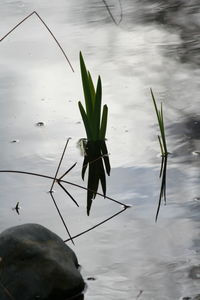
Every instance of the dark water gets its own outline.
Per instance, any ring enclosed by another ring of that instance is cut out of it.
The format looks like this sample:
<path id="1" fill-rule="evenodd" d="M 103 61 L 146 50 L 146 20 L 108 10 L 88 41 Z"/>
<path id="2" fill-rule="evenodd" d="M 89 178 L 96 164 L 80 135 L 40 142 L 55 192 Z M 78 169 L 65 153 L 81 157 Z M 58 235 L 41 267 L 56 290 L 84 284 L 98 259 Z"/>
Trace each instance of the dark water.
<path id="1" fill-rule="evenodd" d="M 53 40 L 36 16 L 30 18 L 6 39 L 0 43 L 0 131 L 0 152 L 1 158 L 0 169 L 20 170 L 45 174 L 54 176 L 66 139 L 72 137 L 67 150 L 65 159 L 60 170 L 61 174 L 76 161 L 78 165 L 68 174 L 67 180 L 81 184 L 80 172 L 82 161 L 76 142 L 85 135 L 77 104 L 78 100 L 83 101 L 78 56 L 80 49 L 93 76 L 101 75 L 103 82 L 103 101 L 109 105 L 109 119 L 107 135 L 112 169 L 111 176 L 108 181 L 108 196 L 133 206 L 111 221 L 76 239 L 75 251 L 82 266 L 82 273 L 85 279 L 92 277 L 96 280 L 88 280 L 88 289 L 85 296 L 85 300 L 120 299 L 163 300 L 195 298 L 200 293 L 199 280 L 199 253 L 200 249 L 199 234 L 199 223 L 200 193 L 199 189 L 200 171 L 199 155 L 200 151 L 199 71 L 199 12 L 200 6 L 198 1 L 130 1 L 107 1 L 115 23 L 111 17 L 103 1 L 78 0 L 74 1 L 9 1 L 2 0 L 0 4 L 0 37 L 34 10 L 44 19 L 64 48 L 75 70 L 73 73 Z M 66 240 L 67 235 L 48 194 L 51 184 L 51 180 L 10 173 L 1 173 L 1 196 L 0 229 L 27 222 L 36 222 L 48 227 Z M 59 187 L 55 185 L 55 196 L 73 236 L 122 209 L 118 205 L 100 197 L 94 201 L 90 218 L 86 216 L 86 195 L 83 190 L 70 186 L 66 186 L 80 204 L 79 210 Z M 159 174 L 160 159 L 157 139 L 158 129 L 149 90 L 153 88 L 157 100 L 163 102 L 168 146 L 170 153 L 167 177 L 167 206 L 162 206 L 158 222 L 154 222 L 160 187 Z M 19 200 L 21 208 L 19 216 L 12 209 Z M 37 126 L 38 122 L 42 122 L 43 126 Z"/>

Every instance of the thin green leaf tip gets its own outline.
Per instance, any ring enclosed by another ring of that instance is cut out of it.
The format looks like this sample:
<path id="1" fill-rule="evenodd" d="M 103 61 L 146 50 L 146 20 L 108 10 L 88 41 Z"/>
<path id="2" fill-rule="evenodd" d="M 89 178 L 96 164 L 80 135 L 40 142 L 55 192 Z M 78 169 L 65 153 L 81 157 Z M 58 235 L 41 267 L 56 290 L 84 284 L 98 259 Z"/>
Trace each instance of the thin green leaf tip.
<path id="1" fill-rule="evenodd" d="M 150 87 L 150 90 L 154 106 L 157 117 L 159 127 L 160 131 L 159 142 L 161 150 L 161 154 L 163 155 L 167 155 L 168 153 L 165 134 L 165 129 L 163 113 L 163 107 L 161 102 L 161 106 L 160 111 L 157 106 L 157 104 L 152 90 Z"/>
<path id="2" fill-rule="evenodd" d="M 82 82 L 83 89 L 85 101 L 85 110 L 81 102 L 78 103 L 80 112 L 82 117 L 86 132 L 87 136 L 87 139 L 92 141 L 103 140 L 105 139 L 107 124 L 108 106 L 104 105 L 102 113 L 102 87 L 101 78 L 102 77 L 98 76 L 97 86 L 95 87 L 90 72 L 87 70 L 82 53 L 80 52 L 79 59 L 80 57 L 80 66 Z"/>

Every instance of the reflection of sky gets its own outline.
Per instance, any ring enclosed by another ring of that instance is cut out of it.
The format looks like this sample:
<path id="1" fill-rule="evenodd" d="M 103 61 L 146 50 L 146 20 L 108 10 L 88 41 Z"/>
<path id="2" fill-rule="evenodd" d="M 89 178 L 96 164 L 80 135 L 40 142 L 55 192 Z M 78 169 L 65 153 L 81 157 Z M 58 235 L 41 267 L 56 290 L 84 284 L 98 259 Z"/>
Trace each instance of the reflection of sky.
<path id="1" fill-rule="evenodd" d="M 117 218 L 78 240 L 76 250 L 85 268 L 84 275 L 97 275 L 98 279 L 94 284 L 95 289 L 89 288 L 88 299 L 102 299 L 102 293 L 106 299 L 133 299 L 140 289 L 144 290 L 143 299 L 160 299 L 159 290 L 163 291 L 163 299 L 177 299 L 183 294 L 195 292 L 190 281 L 182 278 L 190 265 L 196 261 L 191 248 L 193 238 L 196 234 L 196 227 L 189 215 L 196 217 L 193 199 L 199 197 L 197 156 L 192 156 L 192 152 L 199 149 L 199 139 L 194 136 L 195 129 L 190 120 L 198 120 L 198 86 L 199 70 L 191 68 L 189 64 L 181 65 L 168 51 L 168 56 L 163 54 L 163 49 L 167 50 L 180 43 L 179 31 L 168 31 L 164 26 L 152 23 L 143 25 L 132 18 L 139 8 L 136 1 L 123 1 L 123 21 L 118 28 L 110 22 L 108 13 L 102 3 L 82 0 L 76 1 L 9 1 L 3 0 L 0 4 L 0 37 L 19 21 L 35 9 L 45 20 L 63 46 L 76 72 L 71 71 L 52 38 L 35 16 L 25 23 L 0 44 L 0 103 L 1 107 L 0 142 L 1 168 L 31 170 L 53 175 L 66 139 L 72 136 L 64 166 L 68 167 L 77 160 L 79 165 L 70 175 L 71 180 L 82 184 L 79 174 L 82 159 L 79 155 L 76 146 L 77 140 L 85 135 L 76 101 L 83 100 L 79 70 L 78 53 L 82 50 L 88 67 L 95 78 L 100 73 L 103 83 L 103 102 L 109 105 L 109 115 L 107 137 L 111 163 L 113 167 L 108 183 L 109 195 L 134 206 Z M 39 179 L 5 174 L 1 176 L 2 207 L 1 212 L 1 228 L 11 225 L 27 222 L 38 222 L 50 227 L 65 238 L 65 233 L 56 215 L 47 193 L 50 183 Z M 169 160 L 167 185 L 168 201 L 167 206 L 162 207 L 158 224 L 154 224 L 154 220 L 159 192 L 159 146 L 157 140 L 156 118 L 149 92 L 150 86 L 154 90 L 157 100 L 163 100 L 169 149 L 173 154 Z M 91 218 L 86 220 L 84 208 L 85 195 L 81 190 L 74 191 L 81 204 L 79 211 L 66 203 L 62 192 L 58 190 L 57 196 L 63 209 L 68 208 L 66 215 L 73 231 L 78 233 L 77 217 L 82 228 L 94 224 L 118 209 L 101 198 L 96 200 Z M 22 205 L 22 213 L 20 217 L 14 215 L 12 209 L 18 200 Z M 43 128 L 34 125 L 41 121 L 45 123 Z M 119 17 L 116 5 L 112 11 Z M 89 244 L 94 244 L 94 248 L 87 249 Z M 19 143 L 9 143 L 13 140 L 19 140 Z M 53 220 L 49 226 L 49 217 Z M 101 296 L 97 293 L 101 288 Z M 169 271 L 172 277 L 167 276 Z"/>

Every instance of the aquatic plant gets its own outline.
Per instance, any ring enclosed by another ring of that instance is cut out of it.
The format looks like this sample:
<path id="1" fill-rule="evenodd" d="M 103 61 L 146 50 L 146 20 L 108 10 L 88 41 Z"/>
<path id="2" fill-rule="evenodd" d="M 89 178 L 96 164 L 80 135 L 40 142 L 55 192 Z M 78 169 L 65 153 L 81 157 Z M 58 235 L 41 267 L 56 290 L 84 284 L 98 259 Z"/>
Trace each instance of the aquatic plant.
<path id="1" fill-rule="evenodd" d="M 158 139 L 160 147 L 161 155 L 161 164 L 160 171 L 161 185 L 159 199 L 157 211 L 155 220 L 157 221 L 160 209 L 162 199 L 164 199 L 164 203 L 166 204 L 166 181 L 167 161 L 168 157 L 169 151 L 168 153 L 167 146 L 165 132 L 165 127 L 164 120 L 162 102 L 160 110 L 158 109 L 157 105 L 152 89 L 150 89 L 151 94 L 154 105 L 155 111 L 157 116 L 158 126 L 159 124 L 160 135 L 158 135 Z"/>
<path id="2" fill-rule="evenodd" d="M 105 195 L 105 186 L 104 189 L 104 194 L 100 193 L 96 191 L 95 194 L 105 198 L 123 207 L 116 213 L 115 213 L 103 220 L 89 228 L 73 236 L 71 235 L 65 220 L 59 207 L 56 200 L 56 195 L 54 196 L 53 186 L 58 185 L 70 199 L 74 202 L 76 206 L 79 206 L 77 202 L 64 185 L 70 185 L 77 188 L 80 188 L 85 191 L 88 191 L 88 188 L 84 187 L 72 182 L 62 179 L 75 167 L 76 163 L 75 163 L 66 171 L 61 175 L 63 176 L 58 176 L 59 171 L 62 163 L 69 140 L 69 138 L 66 143 L 63 151 L 57 168 L 54 176 L 46 175 L 27 171 L 13 170 L 0 170 L 0 173 L 9 173 L 25 175 L 36 176 L 41 178 L 45 178 L 52 181 L 49 193 L 53 202 L 57 212 L 69 236 L 70 237 L 63 242 L 67 242 L 70 241 L 74 244 L 73 240 L 107 222 L 120 214 L 130 207 L 121 202 L 114 199 Z M 16 25 L 10 30 L 2 37 L 0 38 L 0 42 L 7 38 L 16 29 L 29 18 L 35 15 L 46 28 L 57 45 L 60 49 L 71 69 L 74 73 L 74 70 L 64 50 L 53 33 L 41 17 L 36 11 L 34 11 L 27 16 Z M 110 173 L 110 167 L 108 155 L 106 146 L 105 141 L 106 128 L 107 122 L 107 115 L 108 111 L 105 106 L 102 117 L 102 124 L 100 133 L 98 138 L 102 138 L 101 145 L 99 149 L 101 150 L 101 160 L 103 156 L 103 158 L 107 173 Z M 7 289 L 3 285 L 0 280 L 0 285 L 10 299 L 14 299 Z M 18 215 L 20 207 L 18 201 L 13 209 Z M 99 82 L 98 91 L 101 91 L 101 86 Z M 94 92 L 100 96 L 99 92 Z M 96 140 L 94 145 L 97 145 Z M 87 149 L 87 142 L 85 146 Z M 17 142 L 15 140 L 11 142 Z M 90 165 L 92 162 L 90 159 Z M 94 189 L 90 189 L 90 193 L 91 191 Z M 84 174 L 81 175 L 84 177 Z M 88 151 L 90 150 L 90 146 Z M 100 106 L 101 109 L 101 103 Z M 99 160 L 99 158 L 96 159 Z"/>
<path id="3" fill-rule="evenodd" d="M 160 135 L 158 135 L 158 138 L 160 146 L 162 156 L 164 156 L 168 154 L 167 146 L 166 142 L 165 131 L 164 119 L 163 114 L 162 102 L 161 105 L 161 109 L 159 110 L 157 106 L 156 102 L 152 89 L 150 89 L 152 98 L 154 105 L 157 117 L 159 127 L 160 131 Z"/>
<path id="4" fill-rule="evenodd" d="M 86 111 L 80 101 L 78 103 L 80 111 L 84 124 L 87 135 L 88 142 L 89 141 L 105 140 L 105 138 L 107 123 L 108 108 L 106 104 L 103 108 L 102 118 L 101 115 L 102 91 L 101 76 L 98 77 L 96 91 L 95 89 L 90 72 L 86 68 L 84 60 L 81 51 L 80 53 L 80 63 L 82 82 L 85 100 Z"/>
<path id="5" fill-rule="evenodd" d="M 96 88 L 96 90 L 90 73 L 86 68 L 84 60 L 81 51 L 80 54 L 80 65 L 83 89 L 85 101 L 85 110 L 80 100 L 78 103 L 79 108 L 85 128 L 87 137 L 87 141 L 83 143 L 85 154 L 82 169 L 82 179 L 84 180 L 85 173 L 88 166 L 89 166 L 88 182 L 87 203 L 87 214 L 89 215 L 92 202 L 96 195 L 100 181 L 104 196 L 106 196 L 106 180 L 105 169 L 109 176 L 111 169 L 105 139 L 106 133 L 108 112 L 108 108 L 106 104 L 103 107 L 103 112 L 102 109 L 102 89 L 101 78 L 99 75 Z"/>

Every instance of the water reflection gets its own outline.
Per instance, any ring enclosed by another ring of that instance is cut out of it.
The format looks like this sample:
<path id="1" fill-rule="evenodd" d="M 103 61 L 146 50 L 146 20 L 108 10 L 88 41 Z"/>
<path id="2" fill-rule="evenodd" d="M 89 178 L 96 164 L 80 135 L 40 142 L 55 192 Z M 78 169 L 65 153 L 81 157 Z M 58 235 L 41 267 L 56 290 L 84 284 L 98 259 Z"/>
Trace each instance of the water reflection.
<path id="1" fill-rule="evenodd" d="M 199 204 L 190 200 L 199 197 L 199 168 L 198 157 L 190 154 L 199 150 L 199 125 L 191 123 L 200 120 L 192 114 L 199 110 L 198 84 L 199 74 L 192 70 L 188 71 L 178 60 L 174 62 L 172 54 L 176 55 L 189 63 L 196 62 L 198 55 L 195 51 L 197 35 L 197 27 L 198 2 L 168 1 L 122 1 L 123 19 L 119 26 L 114 25 L 101 1 L 60 1 L 52 3 L 45 0 L 37 4 L 37 9 L 64 44 L 73 59 L 73 65 L 78 66 L 78 52 L 82 50 L 89 55 L 88 60 L 92 69 L 97 69 L 96 64 L 100 65 L 99 72 L 104 78 L 104 91 L 111 111 L 110 115 L 108 133 L 112 164 L 112 177 L 108 177 L 108 194 L 134 205 L 133 209 L 128 210 L 118 218 L 77 240 L 75 250 L 84 268 L 84 277 L 95 275 L 97 280 L 91 284 L 84 298 L 91 299 L 135 299 L 141 289 L 145 292 L 139 298 L 156 300 L 165 299 L 179 299 L 199 293 L 199 284 L 188 276 L 190 268 L 199 263 L 199 213 Z M 57 166 L 57 156 L 66 136 L 72 136 L 76 142 L 83 134 L 81 127 L 73 125 L 78 121 L 77 99 L 81 99 L 77 86 L 80 86 L 79 78 L 66 71 L 63 61 L 46 34 L 41 29 L 41 24 L 35 27 L 36 20 L 29 20 L 28 24 L 0 47 L 2 61 L 0 98 L 1 104 L 1 168 L 7 167 L 28 170 L 37 170 L 51 175 Z M 30 181 L 14 176 L 1 176 L 1 228 L 26 222 L 40 222 L 65 237 L 66 233 L 54 216 L 54 211 L 49 204 L 49 197 L 46 193 L 48 187 L 38 181 Z M 167 105 L 171 103 L 170 125 L 167 129 L 170 151 L 174 152 L 170 159 L 168 174 L 168 204 L 162 211 L 156 226 L 154 220 L 159 190 L 158 174 L 159 160 L 156 156 L 158 149 L 157 142 L 153 143 L 154 136 L 152 128 L 154 112 L 150 103 L 149 89 L 152 83 L 157 86 L 157 91 L 166 92 L 166 113 L 168 117 Z M 35 2 L 30 1 L 28 9 L 24 1 L 13 1 L 0 2 L 1 26 L 2 35 L 18 21 L 36 8 Z M 91 222 L 95 225 L 102 215 L 112 213 L 105 199 L 96 200 L 92 217 L 84 219 L 85 207 L 81 210 L 62 204 L 65 212 L 71 216 L 69 221 L 74 233 L 80 232 L 77 223 L 82 227 Z M 23 212 L 19 216 L 10 209 L 19 201 L 23 206 Z M 70 159 L 74 162 L 79 159 L 75 147 L 71 147 Z M 42 130 L 33 125 L 42 119 L 47 125 Z M 120 11 L 116 4 L 112 9 L 113 14 L 119 21 Z M 74 172 L 73 178 L 75 182 L 79 181 L 80 169 Z M 16 144 L 6 142 L 20 137 L 20 143 Z M 14 10 L 18 4 L 25 4 L 24 9 Z M 83 192 L 78 190 L 78 199 L 83 199 Z M 25 53 L 31 50 L 35 60 Z M 107 1 L 111 7 L 115 1 Z M 43 103 L 37 99 L 48 99 Z M 59 200 L 65 198 L 61 192 Z M 65 99 L 72 99 L 70 105 Z M 175 110 L 181 107 L 180 114 Z M 163 57 L 163 52 L 170 54 Z M 186 111 L 190 116 L 184 117 Z"/>
<path id="2" fill-rule="evenodd" d="M 200 142 L 199 144 L 200 136 L 200 120 L 199 115 L 189 115 L 188 113 L 188 116 L 180 118 L 180 121 L 173 123 L 169 126 L 167 126 L 167 129 L 169 136 L 170 139 L 173 144 L 173 150 L 172 157 L 176 157 L 177 158 L 183 162 L 188 163 L 192 163 L 197 166 L 199 166 L 199 158 Z"/>
<path id="3" fill-rule="evenodd" d="M 168 1 L 160 0 L 141 0 L 139 5 L 140 7 L 140 17 L 142 22 L 155 22 L 163 25 L 167 27 L 167 29 L 179 35 L 180 39 L 180 43 L 172 45 L 165 45 L 163 50 L 175 55 L 179 57 L 182 63 L 191 63 L 199 66 L 200 62 L 200 57 L 199 34 L 200 26 L 199 21 L 200 7 L 198 1 L 194 0 L 187 2 L 183 0 Z"/>
<path id="4" fill-rule="evenodd" d="M 87 193 L 87 214 L 89 215 L 92 204 L 92 202 L 95 198 L 98 190 L 99 184 L 100 182 L 102 187 L 104 198 L 106 195 L 106 172 L 109 177 L 111 169 L 106 142 L 102 140 L 94 141 L 88 141 L 84 139 L 82 139 L 83 149 L 84 147 L 84 157 L 82 169 L 82 179 L 84 180 L 86 170 L 88 167 Z"/>

